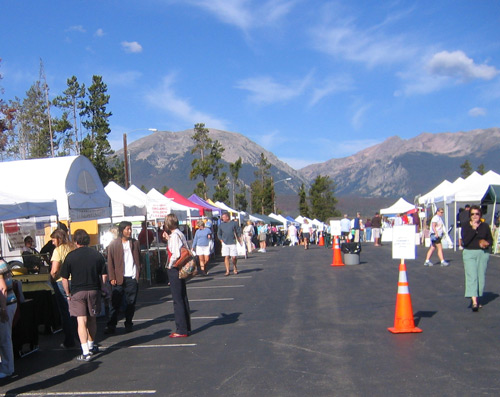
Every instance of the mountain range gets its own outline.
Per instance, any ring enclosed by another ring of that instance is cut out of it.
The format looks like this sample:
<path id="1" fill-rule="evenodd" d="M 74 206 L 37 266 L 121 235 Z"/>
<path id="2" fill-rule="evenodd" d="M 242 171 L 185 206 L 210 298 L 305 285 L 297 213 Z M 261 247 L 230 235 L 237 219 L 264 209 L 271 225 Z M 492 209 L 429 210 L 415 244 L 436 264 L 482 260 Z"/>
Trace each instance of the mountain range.
<path id="1" fill-rule="evenodd" d="M 335 194 L 346 205 L 352 201 L 345 197 L 373 199 L 380 205 L 380 199 L 386 199 L 388 204 L 395 198 L 403 197 L 412 202 L 415 196 L 429 191 L 444 179 L 453 181 L 461 175 L 460 165 L 468 159 L 474 170 L 482 164 L 486 170 L 500 171 L 500 128 L 488 128 L 464 132 L 424 133 L 410 139 L 403 139 L 397 136 L 390 137 L 381 143 L 362 150 L 350 157 L 336 158 L 296 170 L 280 160 L 273 154 L 241 134 L 213 129 L 209 129 L 209 136 L 222 144 L 225 149 L 222 161 L 226 164 L 235 162 L 238 158 L 242 157 L 242 167 L 239 177 L 248 186 L 255 180 L 254 174 L 262 152 L 271 165 L 270 172 L 276 182 L 275 189 L 281 207 L 295 206 L 298 189 L 303 182 L 308 187 L 317 175 L 329 176 L 336 185 Z M 128 144 L 133 183 L 138 186 L 160 189 L 164 186 L 171 187 L 187 197 L 192 193 L 198 181 L 188 179 L 192 161 L 194 157 L 191 153 L 193 129 L 179 132 L 159 131 Z M 123 156 L 122 149 L 115 154 Z"/>

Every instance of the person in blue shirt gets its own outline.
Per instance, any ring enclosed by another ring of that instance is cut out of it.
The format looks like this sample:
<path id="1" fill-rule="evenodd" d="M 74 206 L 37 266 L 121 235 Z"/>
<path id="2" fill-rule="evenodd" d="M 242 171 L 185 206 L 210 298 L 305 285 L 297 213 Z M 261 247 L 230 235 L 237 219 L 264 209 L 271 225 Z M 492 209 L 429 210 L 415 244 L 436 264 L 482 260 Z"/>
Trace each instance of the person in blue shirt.
<path id="1" fill-rule="evenodd" d="M 203 220 L 197 220 L 197 229 L 194 237 L 193 244 L 193 249 L 198 257 L 199 259 L 201 271 L 204 276 L 208 275 L 206 268 L 210 258 L 210 242 L 213 238 L 211 229 L 205 227 Z"/>

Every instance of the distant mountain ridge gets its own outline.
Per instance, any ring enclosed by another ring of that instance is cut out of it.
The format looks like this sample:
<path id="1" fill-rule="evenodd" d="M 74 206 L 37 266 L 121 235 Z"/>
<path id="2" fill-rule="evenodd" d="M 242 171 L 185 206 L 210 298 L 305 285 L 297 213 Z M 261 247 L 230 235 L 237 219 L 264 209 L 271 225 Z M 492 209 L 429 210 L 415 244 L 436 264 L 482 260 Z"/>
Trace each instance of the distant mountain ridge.
<path id="1" fill-rule="evenodd" d="M 192 160 L 196 157 L 190 153 L 195 143 L 191 138 L 194 133 L 193 129 L 178 132 L 159 131 L 135 141 L 128 145 L 132 172 L 132 182 L 139 186 L 144 185 L 148 188 L 166 186 L 173 188 L 183 195 L 191 195 L 199 180 L 189 180 Z M 240 156 L 242 160 L 242 166 L 239 176 L 248 186 L 255 180 L 254 172 L 260 159 L 260 154 L 263 152 L 271 166 L 270 171 L 276 182 L 288 178 L 293 178 L 289 181 L 283 181 L 275 185 L 276 192 L 282 194 L 294 194 L 297 190 L 301 183 L 305 182 L 301 174 L 279 159 L 272 153 L 266 150 L 241 134 L 213 129 L 209 129 L 209 135 L 211 139 L 219 141 L 225 149 L 222 160 L 223 164 L 234 163 Z M 214 186 L 213 180 L 209 180 L 209 186 Z M 116 155 L 123 155 L 122 149 Z M 225 169 L 229 173 L 227 165 Z"/>
<path id="2" fill-rule="evenodd" d="M 444 179 L 455 181 L 461 174 L 460 166 L 467 159 L 475 170 L 482 163 L 486 170 L 492 169 L 496 171 L 500 170 L 500 128 L 490 128 L 454 133 L 423 133 L 413 138 L 405 140 L 395 136 L 346 158 L 328 160 L 323 163 L 310 165 L 299 170 L 305 178 L 311 180 L 318 175 L 328 175 L 337 183 L 337 195 L 355 194 L 365 197 L 393 197 L 404 196 L 412 199 L 415 195 L 425 193 L 434 187 Z"/>
<path id="3" fill-rule="evenodd" d="M 404 197 L 411 202 L 415 195 L 426 193 L 444 179 L 453 181 L 461 175 L 460 165 L 467 159 L 475 170 L 479 164 L 484 164 L 486 170 L 500 171 L 500 128 L 488 128 L 465 132 L 423 133 L 411 139 L 402 139 L 397 136 L 390 137 L 380 144 L 364 149 L 349 157 L 332 159 L 322 163 L 310 165 L 296 171 L 271 153 L 241 134 L 213 129 L 209 129 L 209 134 L 212 139 L 217 139 L 224 146 L 223 163 L 232 163 L 241 156 L 243 164 L 239 177 L 249 186 L 254 180 L 254 173 L 260 158 L 260 152 L 264 154 L 272 166 L 270 172 L 276 182 L 290 177 L 291 181 L 283 181 L 275 185 L 277 195 L 296 195 L 299 187 L 303 182 L 307 187 L 317 175 L 328 175 L 336 183 L 336 196 L 352 196 L 370 198 L 391 198 Z M 166 186 L 171 187 L 185 195 L 191 195 L 198 181 L 188 179 L 193 157 L 190 152 L 194 144 L 191 138 L 195 130 L 190 129 L 179 132 L 159 131 L 131 143 L 128 147 L 131 159 L 132 181 L 137 186 L 144 185 L 148 188 Z M 123 155 L 121 149 L 116 155 Z M 214 181 L 209 181 L 212 187 Z"/>

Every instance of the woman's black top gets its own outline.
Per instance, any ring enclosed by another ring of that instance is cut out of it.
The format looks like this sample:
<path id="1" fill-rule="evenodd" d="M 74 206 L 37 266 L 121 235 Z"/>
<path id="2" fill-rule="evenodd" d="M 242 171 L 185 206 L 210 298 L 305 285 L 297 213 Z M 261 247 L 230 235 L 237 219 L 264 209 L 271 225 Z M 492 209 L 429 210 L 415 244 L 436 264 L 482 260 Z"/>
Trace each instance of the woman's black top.
<path id="1" fill-rule="evenodd" d="M 492 243 L 493 245 L 493 240 L 490 228 L 488 224 L 484 222 L 481 222 L 476 230 L 473 229 L 469 222 L 461 225 L 462 229 L 462 239 L 463 245 L 465 249 L 477 250 L 482 249 L 479 245 L 479 240 L 483 239 L 489 242 L 490 244 L 487 250 L 491 249 Z"/>

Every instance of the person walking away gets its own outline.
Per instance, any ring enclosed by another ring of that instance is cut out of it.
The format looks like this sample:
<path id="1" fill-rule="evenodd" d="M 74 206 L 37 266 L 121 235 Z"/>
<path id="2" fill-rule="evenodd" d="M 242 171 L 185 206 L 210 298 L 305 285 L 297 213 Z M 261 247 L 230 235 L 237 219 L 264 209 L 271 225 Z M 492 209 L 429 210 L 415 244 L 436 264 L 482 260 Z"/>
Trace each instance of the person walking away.
<path id="1" fill-rule="evenodd" d="M 301 229 L 304 242 L 304 248 L 305 250 L 309 249 L 310 240 L 312 231 L 312 228 L 307 219 L 304 219 L 304 223 L 301 225 Z"/>
<path id="2" fill-rule="evenodd" d="M 372 236 L 372 224 L 371 219 L 367 218 L 365 222 L 365 241 L 367 242 L 371 242 Z"/>
<path id="3" fill-rule="evenodd" d="M 254 228 L 253 224 L 251 220 L 248 220 L 246 225 L 243 230 L 243 235 L 247 248 L 247 252 L 250 253 L 254 250 L 253 249 L 252 244 L 253 246 L 252 240 L 254 233 Z"/>
<path id="4" fill-rule="evenodd" d="M 372 225 L 372 231 L 374 242 L 374 246 L 381 246 L 381 239 L 382 219 L 379 213 L 377 212 L 371 221 Z"/>
<path id="5" fill-rule="evenodd" d="M 77 317 L 78 333 L 82 350 L 82 355 L 77 356 L 77 361 L 90 361 L 93 354 L 98 353 L 99 349 L 95 344 L 95 339 L 97 327 L 96 318 L 101 310 L 101 289 L 106 281 L 106 266 L 104 257 L 98 252 L 88 246 L 90 242 L 90 237 L 86 231 L 82 229 L 77 229 L 74 234 L 74 239 L 77 248 L 66 255 L 61 271 L 62 282 L 69 304 L 69 310 L 71 315 Z M 71 288 L 68 280 L 71 276 Z"/>
<path id="6" fill-rule="evenodd" d="M 190 310 L 185 279 L 179 279 L 179 269 L 175 267 L 175 263 L 181 256 L 181 249 L 184 245 L 185 249 L 189 249 L 185 236 L 179 229 L 179 222 L 176 214 L 168 214 L 165 219 L 165 227 L 170 233 L 164 232 L 163 237 L 168 240 L 168 248 L 170 256 L 166 264 L 167 271 L 170 282 L 170 288 L 173 301 L 174 317 L 176 327 L 176 331 L 169 335 L 170 338 L 179 338 L 188 337 L 191 331 Z"/>
<path id="7" fill-rule="evenodd" d="M 342 240 L 349 240 L 349 235 L 351 228 L 351 222 L 349 219 L 347 214 L 344 214 L 343 217 L 344 218 L 340 221 L 341 235 Z"/>
<path id="8" fill-rule="evenodd" d="M 491 230 L 488 224 L 482 221 L 482 212 L 479 206 L 474 205 L 470 207 L 470 221 L 461 224 L 462 232 L 461 236 L 464 248 L 462 253 L 465 275 L 465 298 L 471 298 L 471 305 L 472 311 L 476 312 L 482 307 L 478 299 L 483 295 L 485 282 L 485 277 L 491 248 L 493 241 Z"/>
<path id="9" fill-rule="evenodd" d="M 435 249 L 439 258 L 441 262 L 441 266 L 448 266 L 449 264 L 444 258 L 442 245 L 441 240 L 444 234 L 444 223 L 441 217 L 444 212 L 444 208 L 438 208 L 436 213 L 431 220 L 430 235 L 431 242 L 431 246 L 428 251 L 426 256 L 426 260 L 423 266 L 433 266 L 433 264 L 430 260 Z"/>
<path id="10" fill-rule="evenodd" d="M 60 313 L 61 322 L 64 335 L 64 339 L 62 347 L 67 348 L 72 348 L 75 344 L 75 339 L 78 340 L 77 323 L 76 318 L 71 316 L 69 312 L 68 297 L 65 292 L 60 271 L 68 253 L 77 248 L 74 242 L 69 241 L 67 232 L 61 229 L 56 229 L 51 235 L 52 242 L 55 247 L 51 257 L 51 271 L 50 269 L 51 282 L 54 292 L 54 297 Z"/>
<path id="11" fill-rule="evenodd" d="M 239 228 L 235 222 L 230 220 L 228 213 L 223 213 L 221 217 L 221 221 L 217 232 L 217 236 L 221 242 L 222 246 L 221 253 L 224 258 L 224 260 L 226 271 L 225 276 L 230 276 L 230 261 L 232 261 L 233 267 L 233 272 L 235 275 L 238 274 L 237 265 L 237 252 L 236 239 L 240 240 L 241 234 Z"/>
<path id="12" fill-rule="evenodd" d="M 260 221 L 257 228 L 258 232 L 258 237 L 260 249 L 259 248 L 258 252 L 265 253 L 266 252 L 267 238 L 267 232 L 268 230 L 267 225 L 265 225 L 263 221 Z"/>
<path id="13" fill-rule="evenodd" d="M 354 233 L 354 242 L 360 242 L 360 233 L 361 225 L 362 219 L 361 221 L 361 216 L 360 212 L 357 212 L 356 216 L 354 219 L 353 225 Z"/>
<path id="14" fill-rule="evenodd" d="M 108 275 L 112 289 L 111 296 L 111 305 L 108 323 L 104 333 L 109 334 L 115 334 L 118 316 L 124 295 L 126 300 L 125 317 L 125 332 L 132 332 L 133 324 L 133 319 L 138 292 L 138 284 L 141 267 L 140 256 L 140 246 L 138 241 L 131 238 L 132 232 L 132 223 L 127 221 L 121 221 L 118 227 L 118 238 L 112 241 L 108 247 Z"/>
<path id="15" fill-rule="evenodd" d="M 14 356 L 12 338 L 12 328 L 13 320 L 17 307 L 17 299 L 14 290 L 12 274 L 7 262 L 0 256 L 0 359 L 0 379 L 11 376 L 14 372 Z"/>
<path id="16" fill-rule="evenodd" d="M 463 250 L 463 244 L 461 236 L 462 236 L 461 230 L 461 226 L 466 224 L 470 222 L 470 212 L 471 206 L 468 204 L 466 204 L 464 209 L 463 210 L 459 212 L 458 217 L 458 222 L 457 222 L 459 226 L 458 232 L 459 238 L 459 250 Z"/>
<path id="17" fill-rule="evenodd" d="M 206 276 L 208 275 L 206 268 L 210 258 L 210 242 L 212 239 L 212 233 L 209 228 L 205 228 L 205 223 L 201 220 L 197 220 L 197 226 L 198 228 L 195 234 L 193 242 L 193 250 L 199 258 L 201 273 Z"/>

